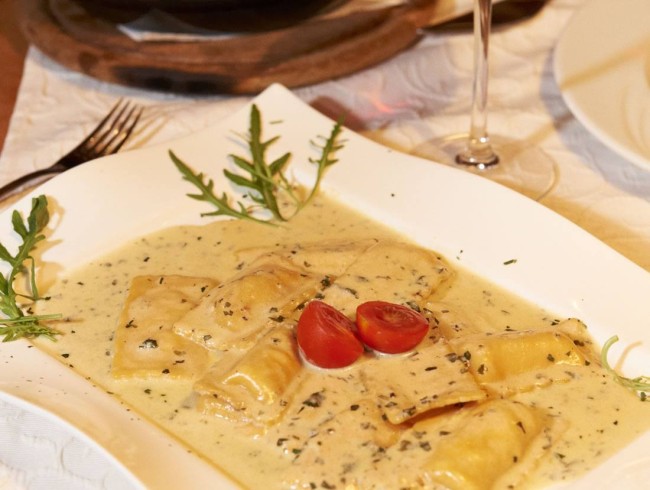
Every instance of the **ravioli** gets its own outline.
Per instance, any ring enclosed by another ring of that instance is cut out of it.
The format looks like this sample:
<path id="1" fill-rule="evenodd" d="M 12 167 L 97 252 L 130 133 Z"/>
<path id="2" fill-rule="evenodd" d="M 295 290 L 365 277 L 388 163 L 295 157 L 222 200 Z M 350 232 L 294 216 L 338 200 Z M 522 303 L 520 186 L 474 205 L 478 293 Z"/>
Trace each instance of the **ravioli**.
<path id="1" fill-rule="evenodd" d="M 585 325 L 577 319 L 565 320 L 552 327 L 529 330 L 514 330 L 498 332 L 482 323 L 480 318 L 471 321 L 465 316 L 441 303 L 426 303 L 425 312 L 441 336 L 449 341 L 450 346 L 456 354 L 467 358 L 469 369 L 479 384 L 492 395 L 507 396 L 546 386 L 554 382 L 567 382 L 575 375 L 565 366 L 580 366 L 592 362 L 588 358 L 588 346 L 591 342 L 587 334 Z"/>
<path id="2" fill-rule="evenodd" d="M 295 458 L 289 470 L 290 475 L 285 482 L 285 488 L 314 488 L 310 485 L 317 480 L 322 488 L 338 488 L 337 484 L 341 479 L 340 475 L 349 475 L 353 468 L 356 474 L 372 471 L 372 461 L 388 447 L 392 446 L 399 438 L 402 428 L 391 425 L 382 416 L 382 412 L 371 399 L 351 399 L 350 403 L 321 424 L 315 427 L 303 446 L 294 450 Z M 352 485 L 345 488 L 359 488 Z M 336 461 L 334 465 L 326 463 Z"/>
<path id="3" fill-rule="evenodd" d="M 199 304 L 176 322 L 174 326 L 175 332 L 211 350 L 246 349 L 253 345 L 259 335 L 264 334 L 263 330 L 269 320 L 275 319 L 279 321 L 316 293 L 327 279 L 296 268 L 279 257 L 272 262 L 266 261 L 260 264 L 253 265 L 241 273 L 209 291 Z"/>
<path id="4" fill-rule="evenodd" d="M 443 338 L 436 342 L 426 341 L 414 351 L 407 355 L 386 357 L 365 363 L 360 369 L 363 381 L 368 391 L 374 394 L 382 411 L 391 423 L 399 424 L 432 410 L 457 404 L 485 399 L 486 394 L 469 371 L 467 360 L 455 354 Z"/>
<path id="5" fill-rule="evenodd" d="M 290 247 L 269 251 L 258 248 L 246 249 L 237 255 L 245 261 L 253 264 L 262 262 L 273 261 L 279 259 L 289 262 L 294 266 L 314 274 L 337 277 L 344 273 L 351 264 L 366 250 L 378 242 L 374 238 L 354 241 L 327 240 L 323 242 L 316 243 L 296 244 Z"/>
<path id="6" fill-rule="evenodd" d="M 199 303 L 205 292 L 216 285 L 216 281 L 211 279 L 171 275 L 166 276 L 135 276 L 131 283 L 129 293 L 119 319 L 114 338 L 114 354 L 112 366 L 112 375 L 117 378 L 144 377 L 193 378 L 202 373 L 209 365 L 210 355 L 205 348 L 174 333 L 172 329 L 174 322 Z"/>
<path id="7" fill-rule="evenodd" d="M 413 432 L 420 434 L 420 442 L 426 437 L 423 433 L 429 431 L 432 425 L 439 434 L 441 430 L 445 434 L 432 449 L 421 468 L 421 480 L 427 484 L 440 486 L 452 490 L 479 490 L 493 488 L 498 480 L 510 480 L 508 472 L 515 469 L 520 473 L 533 469 L 540 455 L 530 450 L 536 441 L 545 446 L 549 443 L 549 433 L 544 430 L 553 424 L 543 412 L 511 400 L 493 400 L 462 411 L 448 426 L 436 426 L 436 420 L 425 421 L 414 426 Z M 521 466 L 526 466 L 523 472 Z"/>
<path id="8" fill-rule="evenodd" d="M 225 361 L 217 362 L 193 387 L 198 394 L 198 407 L 202 412 L 244 423 L 259 425 L 274 423 L 285 409 L 295 387 L 296 378 L 303 368 L 297 352 L 297 344 L 291 329 L 283 325 L 279 325 L 267 332 L 252 349 L 238 359 L 230 366 L 224 369 Z"/>
<path id="9" fill-rule="evenodd" d="M 434 253 L 405 243 L 390 241 L 381 241 L 366 250 L 323 294 L 322 300 L 347 315 L 353 318 L 357 306 L 365 301 L 380 300 L 400 304 L 420 305 L 443 283 L 453 275 L 444 260 Z"/>
<path id="10" fill-rule="evenodd" d="M 460 338 L 474 334 L 483 334 L 490 330 L 489 324 L 477 317 L 476 312 L 472 312 L 471 318 L 465 311 L 462 313 L 442 302 L 427 301 L 422 309 L 423 315 L 427 318 L 434 329 L 443 337 L 449 340 L 453 339 Z"/>
<path id="11" fill-rule="evenodd" d="M 480 334 L 457 338 L 451 341 L 451 345 L 458 353 L 462 353 L 470 360 L 469 365 L 471 371 L 478 383 L 490 392 L 504 396 L 545 386 L 553 382 L 570 381 L 574 377 L 567 366 L 583 366 L 586 362 L 585 357 L 575 345 L 573 340 L 565 334 L 555 329 L 542 330 L 507 332 L 501 334 L 485 335 Z"/>

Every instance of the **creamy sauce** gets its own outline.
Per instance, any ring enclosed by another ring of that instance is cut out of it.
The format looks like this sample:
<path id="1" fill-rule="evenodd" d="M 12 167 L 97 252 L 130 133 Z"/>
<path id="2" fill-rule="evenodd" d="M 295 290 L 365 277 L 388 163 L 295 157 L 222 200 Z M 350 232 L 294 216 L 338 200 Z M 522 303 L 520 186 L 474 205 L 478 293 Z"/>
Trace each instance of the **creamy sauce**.
<path id="1" fill-rule="evenodd" d="M 202 457 L 210 461 L 246 488 L 281 488 L 296 475 L 308 474 L 303 481 L 309 483 L 309 468 L 296 470 L 295 455 L 283 443 L 291 437 L 288 425 L 272 428 L 265 433 L 245 430 L 229 421 L 199 413 L 191 404 L 192 381 L 156 379 L 114 379 L 111 374 L 114 332 L 132 278 L 139 275 L 175 274 L 213 278 L 221 282 L 234 275 L 254 247 L 263 250 L 336 238 L 350 241 L 370 238 L 404 239 L 367 218 L 326 199 L 319 199 L 284 227 L 263 226 L 240 221 L 218 222 L 201 227 L 182 227 L 165 230 L 137 240 L 100 259 L 73 271 L 46 292 L 52 299 L 39 308 L 39 313 L 62 312 L 67 319 L 56 326 L 63 334 L 58 342 L 36 341 L 39 346 L 173 435 Z M 546 449 L 542 462 L 524 486 L 536 487 L 575 477 L 599 464 L 608 455 L 650 427 L 650 405 L 641 403 L 600 370 L 596 362 L 586 366 L 571 366 L 571 381 L 515 394 L 512 398 L 545 411 L 562 422 L 562 433 L 551 449 Z M 457 309 L 485 330 L 493 332 L 550 328 L 558 322 L 557 318 L 454 265 L 457 273 L 449 285 L 437 291 L 431 299 Z M 331 391 L 340 393 L 334 403 L 344 407 L 355 403 L 355 387 L 347 386 L 336 376 L 316 374 L 311 382 L 334 386 Z M 337 463 L 333 462 L 323 470 L 332 479 L 327 481 L 316 471 L 312 482 L 320 487 L 341 488 Z M 296 394 L 296 405 L 303 403 L 315 389 L 307 385 Z M 395 471 L 388 470 L 383 481 L 386 488 L 394 488 Z M 405 473 L 409 471 L 408 463 L 403 463 Z M 376 482 L 368 487 L 381 488 Z"/>

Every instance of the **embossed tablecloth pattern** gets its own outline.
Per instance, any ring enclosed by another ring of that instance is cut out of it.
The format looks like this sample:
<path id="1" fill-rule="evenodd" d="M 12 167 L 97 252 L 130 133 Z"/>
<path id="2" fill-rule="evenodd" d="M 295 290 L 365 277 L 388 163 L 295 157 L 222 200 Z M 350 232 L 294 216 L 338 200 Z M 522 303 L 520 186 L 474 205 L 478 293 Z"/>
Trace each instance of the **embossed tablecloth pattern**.
<path id="1" fill-rule="evenodd" d="M 650 272 L 650 170 L 639 168 L 605 147 L 574 118 L 564 103 L 553 76 L 553 50 L 567 21 L 586 0 L 552 0 L 537 18 L 493 33 L 491 48 L 490 131 L 533 140 L 557 161 L 560 177 L 556 188 L 541 202 L 581 226 Z M 153 93 L 106 84 L 61 68 L 32 48 L 26 61 L 24 76 L 3 154 L 0 158 L 0 184 L 27 171 L 46 166 L 77 143 L 121 95 L 149 106 L 144 128 L 128 146 L 139 147 L 172 139 L 206 127 L 245 104 L 249 98 L 217 96 L 193 98 Z M 429 35 L 411 49 L 381 65 L 346 78 L 295 90 L 296 95 L 327 113 L 335 114 L 342 106 L 353 113 L 347 125 L 384 144 L 408 152 L 431 137 L 467 130 L 472 70 L 472 37 L 468 34 Z M 120 474 L 119 468 L 68 428 L 18 407 L 9 401 L 0 399 L 0 488 L 129 488 L 130 483 Z"/>

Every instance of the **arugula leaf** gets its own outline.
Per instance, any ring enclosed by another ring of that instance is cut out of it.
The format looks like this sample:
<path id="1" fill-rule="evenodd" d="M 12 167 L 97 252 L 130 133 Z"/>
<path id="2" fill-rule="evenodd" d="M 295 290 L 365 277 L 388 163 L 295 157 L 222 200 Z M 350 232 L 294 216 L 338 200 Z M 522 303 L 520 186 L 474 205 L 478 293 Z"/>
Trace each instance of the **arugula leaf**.
<path id="1" fill-rule="evenodd" d="M 49 214 L 47 206 L 47 198 L 42 195 L 32 199 L 32 206 L 28 218 L 25 222 L 18 211 L 13 211 L 11 220 L 14 231 L 22 238 L 22 242 L 19 246 L 15 255 L 11 254 L 4 245 L 0 244 L 0 259 L 9 265 L 10 269 L 6 276 L 0 274 L 0 311 L 4 316 L 0 321 L 0 334 L 3 338 L 3 342 L 14 340 L 21 337 L 30 338 L 44 336 L 54 340 L 57 332 L 41 323 L 43 321 L 58 318 L 60 315 L 25 315 L 18 302 L 19 296 L 34 302 L 41 299 L 38 292 L 35 274 L 35 262 L 31 253 L 39 242 L 46 239 L 42 232 L 49 222 Z M 30 295 L 18 294 L 14 288 L 14 283 L 19 274 L 27 277 L 30 289 Z M 29 267 L 25 267 L 25 262 L 29 262 Z"/>
<path id="2" fill-rule="evenodd" d="M 213 188 L 214 184 L 211 178 L 206 180 L 203 173 L 195 174 L 187 164 L 186 164 L 170 150 L 169 153 L 170 157 L 183 176 L 183 179 L 191 183 L 200 190 L 200 194 L 187 194 L 188 197 L 201 201 L 207 202 L 213 205 L 216 209 L 214 212 L 202 213 L 202 216 L 211 216 L 224 215 L 242 219 L 248 219 L 262 223 L 267 223 L 265 220 L 259 219 L 251 214 L 251 210 L 245 207 L 241 202 L 237 202 L 239 209 L 234 209 L 229 203 L 228 197 L 224 192 L 220 198 L 214 194 Z"/>
<path id="3" fill-rule="evenodd" d="M 334 126 L 329 136 L 325 141 L 324 145 L 320 147 L 321 149 L 321 155 L 320 159 L 310 159 L 311 162 L 317 165 L 317 173 L 316 180 L 311 192 L 302 204 L 303 206 L 309 203 L 313 198 L 319 188 L 326 169 L 339 161 L 332 157 L 333 153 L 342 148 L 342 144 L 337 143 L 337 140 L 342 130 L 342 124 L 338 121 Z M 316 143 L 312 143 L 316 146 L 320 146 Z"/>
<path id="4" fill-rule="evenodd" d="M 613 344 L 619 340 L 618 336 L 613 336 L 606 341 L 601 351 L 601 362 L 604 368 L 612 374 L 618 383 L 633 391 L 638 393 L 639 398 L 644 402 L 648 399 L 647 394 L 650 390 L 650 376 L 640 376 L 633 378 L 628 378 L 620 375 L 610 366 L 607 358 L 609 350 Z"/>
<path id="5" fill-rule="evenodd" d="M 250 157 L 230 154 L 233 164 L 245 173 L 235 173 L 227 169 L 223 170 L 225 177 L 234 184 L 250 190 L 245 197 L 253 202 L 249 207 L 239 200 L 231 205 L 231 200 L 225 192 L 219 196 L 215 193 L 213 180 L 205 177 L 203 173 L 196 173 L 170 149 L 169 154 L 171 159 L 181 173 L 184 179 L 193 184 L 200 192 L 193 194 L 186 194 L 191 198 L 211 204 L 217 210 L 201 214 L 207 216 L 224 215 L 240 219 L 246 219 L 261 223 L 274 225 L 288 220 L 310 202 L 317 193 L 326 169 L 338 161 L 332 155 L 343 146 L 337 142 L 342 129 L 341 123 L 336 123 L 329 137 L 321 144 L 312 143 L 320 150 L 321 154 L 319 159 L 310 158 L 310 162 L 317 166 L 317 176 L 307 197 L 299 197 L 294 191 L 295 185 L 288 180 L 284 172 L 291 158 L 291 153 L 285 153 L 271 162 L 267 162 L 267 149 L 279 140 L 277 136 L 264 141 L 262 135 L 262 119 L 258 107 L 253 103 L 250 114 L 248 135 L 246 139 Z M 292 215 L 284 215 L 280 209 L 279 200 L 281 195 L 292 201 L 295 207 Z M 271 218 L 261 218 L 255 215 L 258 209 L 265 209 L 271 214 Z"/>

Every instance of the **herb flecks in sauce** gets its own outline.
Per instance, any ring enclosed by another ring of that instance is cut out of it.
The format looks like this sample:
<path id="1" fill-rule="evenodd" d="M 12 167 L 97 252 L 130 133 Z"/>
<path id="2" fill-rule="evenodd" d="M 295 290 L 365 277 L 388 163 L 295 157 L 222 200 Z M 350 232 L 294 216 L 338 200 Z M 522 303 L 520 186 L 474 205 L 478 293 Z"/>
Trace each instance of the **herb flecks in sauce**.
<path id="1" fill-rule="evenodd" d="M 73 326 L 78 334 L 63 336 L 58 343 L 37 342 L 64 361 L 62 354 L 70 354 L 78 371 L 185 442 L 189 448 L 237 476 L 245 488 L 288 488 L 287 474 L 301 481 L 340 485 L 343 477 L 350 483 L 366 478 L 383 483 L 385 488 L 399 488 L 398 475 L 413 475 L 419 463 L 437 453 L 441 446 L 463 437 L 463 421 L 420 415 L 410 429 L 391 422 L 388 417 L 408 417 L 413 411 L 433 405 L 460 385 L 447 386 L 449 372 L 461 380 L 470 378 L 469 368 L 477 370 L 480 380 L 494 375 L 490 358 L 482 355 L 483 340 L 472 347 L 458 344 L 453 351 L 444 350 L 439 339 L 443 329 L 447 337 L 480 334 L 505 341 L 526 329 L 559 329 L 562 322 L 460 269 L 454 272 L 453 282 L 429 303 L 417 305 L 430 318 L 431 332 L 419 354 L 377 359 L 376 363 L 365 362 L 348 370 L 329 373 L 311 372 L 292 396 L 282 396 L 284 421 L 252 436 L 233 421 L 200 413 L 188 404 L 193 390 L 193 381 L 172 379 L 169 372 L 156 379 L 115 379 L 110 375 L 111 359 L 103 354 L 113 349 L 112 335 L 116 327 L 126 328 L 130 318 L 118 322 L 125 295 L 124 285 L 131 277 L 150 274 L 156 276 L 179 274 L 211 277 L 221 283 L 246 270 L 257 255 L 247 254 L 251 246 L 260 251 L 290 249 L 297 243 L 321 243 L 333 235 L 350 242 L 371 237 L 396 240 L 396 234 L 320 197 L 284 227 L 270 227 L 261 235 L 257 224 L 239 220 L 215 222 L 204 227 L 183 227 L 161 232 L 112 253 L 109 257 L 76 271 L 49 290 L 54 300 L 43 304 L 44 311 L 62 311 L 76 320 L 60 327 L 67 334 Z M 549 414 L 551 420 L 566 421 L 566 433 L 543 432 L 542 442 L 552 441 L 545 461 L 535 472 L 532 483 L 543 485 L 580 474 L 648 428 L 648 404 L 643 404 L 611 379 L 596 361 L 588 365 L 556 366 L 563 380 L 512 395 L 512 402 Z M 333 274 L 323 285 L 321 275 L 314 278 L 315 285 L 344 299 L 354 297 L 347 291 L 335 287 L 339 276 Z M 514 419 L 517 437 L 533 437 L 535 430 L 523 413 Z M 483 404 L 457 398 L 449 411 L 480 417 L 472 408 Z M 389 281 L 383 278 L 356 284 L 358 295 L 365 286 L 384 287 Z M 558 361 L 565 350 L 545 351 L 538 364 L 546 369 L 548 352 Z M 594 349 L 587 337 L 578 334 L 572 346 Z M 155 355 L 163 347 L 160 341 L 157 348 L 137 348 L 142 355 Z M 517 466 L 525 464 L 526 454 L 513 453 Z M 280 310 L 265 309 L 265 314 L 279 321 Z M 129 333 L 142 330 L 142 321 L 133 321 Z M 368 398 L 370 382 L 382 398 Z M 363 277 L 374 277 L 370 266 Z M 143 336 L 137 347 L 144 342 L 155 337 Z M 310 271 L 317 267 L 310 257 Z M 273 329 L 282 322 L 271 320 Z M 114 267 L 101 266 L 110 261 Z"/>
<path id="2" fill-rule="evenodd" d="M 37 288 L 35 259 L 31 254 L 39 242 L 45 239 L 43 232 L 49 221 L 49 214 L 47 206 L 47 199 L 44 194 L 32 199 L 31 210 L 25 222 L 17 210 L 13 210 L 12 217 L 13 230 L 23 239 L 14 256 L 4 245 L 0 244 L 0 260 L 8 264 L 10 269 L 6 276 L 0 273 L 0 310 L 4 316 L 0 321 L 0 334 L 3 338 L 3 342 L 11 341 L 20 338 L 33 338 L 41 336 L 54 340 L 59 333 L 42 322 L 58 318 L 59 314 L 43 315 L 31 315 L 31 309 L 27 309 L 27 314 L 23 311 L 27 308 L 20 304 L 20 300 L 26 300 L 32 303 L 41 299 Z M 17 292 L 14 286 L 16 279 L 20 276 L 25 276 L 29 291 L 25 292 Z"/>
<path id="3" fill-rule="evenodd" d="M 278 140 L 279 136 L 263 141 L 262 136 L 262 123 L 260 111 L 254 103 L 250 112 L 249 133 L 245 138 L 250 154 L 249 158 L 231 154 L 232 161 L 243 173 L 234 173 L 227 169 L 223 171 L 226 178 L 236 185 L 249 191 L 243 198 L 248 198 L 252 203 L 247 205 L 241 200 L 236 201 L 235 205 L 231 204 L 232 200 L 225 192 L 218 196 L 214 190 L 214 180 L 205 177 L 203 173 L 196 173 L 170 149 L 169 154 L 173 162 L 186 180 L 194 185 L 201 193 L 187 195 L 191 198 L 207 202 L 216 208 L 215 211 L 203 213 L 203 216 L 228 216 L 239 219 L 245 219 L 266 224 L 285 222 L 311 202 L 317 193 L 326 169 L 338 162 L 333 154 L 343 146 L 338 140 L 343 126 L 337 122 L 328 137 L 319 137 L 319 141 L 312 141 L 312 145 L 320 150 L 319 158 L 310 158 L 309 161 L 316 166 L 316 176 L 312 187 L 306 196 L 301 195 L 295 183 L 290 182 L 284 172 L 292 153 L 285 153 L 271 162 L 267 162 L 267 149 Z M 281 199 L 289 201 L 293 207 L 290 213 L 282 213 Z M 262 209 L 271 213 L 269 218 L 262 216 L 257 212 Z"/>

